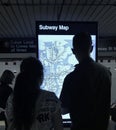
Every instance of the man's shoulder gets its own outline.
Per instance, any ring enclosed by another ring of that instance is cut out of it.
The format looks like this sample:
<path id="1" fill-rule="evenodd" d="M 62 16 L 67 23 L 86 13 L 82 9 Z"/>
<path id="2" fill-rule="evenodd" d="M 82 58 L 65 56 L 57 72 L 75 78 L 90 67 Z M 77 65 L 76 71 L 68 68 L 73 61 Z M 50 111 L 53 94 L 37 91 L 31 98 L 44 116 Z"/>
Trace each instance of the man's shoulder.
<path id="1" fill-rule="evenodd" d="M 94 62 L 93 65 L 96 72 L 102 74 L 102 76 L 106 76 L 110 77 L 111 76 L 111 72 L 110 72 L 109 68 L 97 62 Z"/>
<path id="2" fill-rule="evenodd" d="M 94 65 L 96 68 L 97 69 L 110 72 L 110 70 L 105 66 L 97 62 L 94 62 Z"/>
<path id="3" fill-rule="evenodd" d="M 66 77 L 69 78 L 75 76 L 76 73 L 79 73 L 77 72 L 79 68 L 79 64 L 77 64 L 74 66 L 74 70 L 73 70 L 69 73 L 68 73 Z"/>
<path id="4" fill-rule="evenodd" d="M 74 76 L 75 78 L 76 72 L 75 74 L 75 70 L 66 75 L 65 80 L 70 81 L 71 81 L 71 78 L 72 80 Z"/>

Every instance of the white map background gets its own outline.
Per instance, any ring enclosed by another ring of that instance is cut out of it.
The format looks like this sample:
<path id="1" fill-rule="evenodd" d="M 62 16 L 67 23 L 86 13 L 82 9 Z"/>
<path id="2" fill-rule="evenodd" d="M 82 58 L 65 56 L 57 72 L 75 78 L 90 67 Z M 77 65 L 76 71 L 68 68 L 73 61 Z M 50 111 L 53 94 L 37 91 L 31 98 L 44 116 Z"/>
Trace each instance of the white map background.
<path id="1" fill-rule="evenodd" d="M 39 46 L 38 44 L 39 50 L 39 58 L 41 61 L 44 67 L 44 81 L 42 86 L 42 90 L 43 89 L 55 92 L 58 97 L 60 96 L 60 94 L 62 87 L 63 81 L 65 76 L 74 69 L 74 65 L 78 63 L 78 62 L 75 57 L 72 53 L 71 49 L 72 47 L 72 41 L 73 35 L 40 35 L 38 36 Z M 92 36 L 93 46 L 94 44 L 94 49 L 91 55 L 95 60 L 95 36 Z"/>
<path id="2" fill-rule="evenodd" d="M 41 87 L 43 89 L 55 92 L 56 96 L 59 98 L 62 87 L 63 81 L 66 75 L 74 69 L 75 64 L 79 63 L 78 62 L 75 57 L 72 53 L 71 49 L 72 47 L 72 39 L 74 35 L 38 35 L 38 39 L 39 43 L 38 47 L 39 53 L 39 58 L 42 63 L 44 67 L 44 81 Z M 91 56 L 95 61 L 95 54 L 96 54 L 95 50 L 96 44 L 95 46 L 96 37 L 92 35 L 92 42 L 94 47 L 93 49 L 93 53 L 92 51 Z M 69 115 L 64 115 L 63 118 L 69 118 Z"/>

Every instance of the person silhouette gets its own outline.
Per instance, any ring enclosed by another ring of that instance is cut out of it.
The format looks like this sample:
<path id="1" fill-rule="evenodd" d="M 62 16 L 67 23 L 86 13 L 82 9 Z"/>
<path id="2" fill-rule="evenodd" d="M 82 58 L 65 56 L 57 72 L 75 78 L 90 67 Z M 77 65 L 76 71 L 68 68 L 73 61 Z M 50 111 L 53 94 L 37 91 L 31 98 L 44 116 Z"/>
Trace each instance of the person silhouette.
<path id="1" fill-rule="evenodd" d="M 65 114 L 69 112 L 72 123 L 71 130 L 107 130 L 108 126 L 110 109 L 111 91 L 111 72 L 104 66 L 96 62 L 90 57 L 90 53 L 91 53 L 93 48 L 92 44 L 91 35 L 87 32 L 80 32 L 73 37 L 73 46 L 72 51 L 76 58 L 79 62 L 79 64 L 75 65 L 75 69 L 65 77 L 63 84 L 63 88 L 62 88 L 60 97 L 62 109 L 62 114 Z"/>
<path id="2" fill-rule="evenodd" d="M 0 112 L 1 110 L 0 115 L 0 120 L 6 121 L 5 122 L 5 129 L 7 129 L 7 124 L 5 114 L 4 115 L 7 100 L 10 95 L 13 91 L 10 85 L 12 84 L 15 77 L 14 73 L 10 70 L 6 69 L 7 70 L 4 70 L 0 78 Z"/>
<path id="3" fill-rule="evenodd" d="M 6 130 L 52 130 L 50 129 L 59 130 L 63 130 L 62 121 L 61 111 L 60 102 L 58 98 L 56 97 L 55 93 L 43 90 L 40 87 L 42 83 L 43 79 L 43 66 L 41 62 L 37 59 L 33 57 L 29 57 L 25 59 L 24 59 L 21 64 L 20 67 L 20 72 L 16 78 L 13 94 L 10 96 L 7 102 L 6 111 L 6 116 L 8 124 L 8 129 Z"/>

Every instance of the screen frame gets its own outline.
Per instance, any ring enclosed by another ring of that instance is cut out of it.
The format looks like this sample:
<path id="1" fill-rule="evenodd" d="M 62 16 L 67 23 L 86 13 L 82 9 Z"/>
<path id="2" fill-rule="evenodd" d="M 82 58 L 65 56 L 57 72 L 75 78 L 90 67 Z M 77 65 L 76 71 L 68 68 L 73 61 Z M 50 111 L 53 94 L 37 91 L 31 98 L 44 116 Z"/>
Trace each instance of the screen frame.
<path id="1" fill-rule="evenodd" d="M 98 46 L 98 22 L 89 22 L 91 21 L 87 22 L 89 21 L 80 22 L 64 21 L 36 21 L 36 34 L 37 50 L 37 55 L 36 53 L 38 60 L 39 58 L 39 44 L 38 37 L 39 33 L 41 35 L 74 35 L 79 32 L 88 32 L 92 35 L 96 35 L 96 53 L 95 58 L 96 56 L 95 60 L 96 59 L 95 61 L 97 62 L 98 52 L 97 50 Z M 43 25 L 54 26 L 52 25 L 56 26 L 60 25 L 69 26 L 70 28 L 71 29 L 67 31 L 61 30 L 56 31 L 52 30 L 41 30 L 39 29 L 39 25 Z M 63 125 L 66 127 L 71 125 L 71 120 L 69 119 L 63 119 Z M 77 30 L 76 28 L 77 26 Z"/>

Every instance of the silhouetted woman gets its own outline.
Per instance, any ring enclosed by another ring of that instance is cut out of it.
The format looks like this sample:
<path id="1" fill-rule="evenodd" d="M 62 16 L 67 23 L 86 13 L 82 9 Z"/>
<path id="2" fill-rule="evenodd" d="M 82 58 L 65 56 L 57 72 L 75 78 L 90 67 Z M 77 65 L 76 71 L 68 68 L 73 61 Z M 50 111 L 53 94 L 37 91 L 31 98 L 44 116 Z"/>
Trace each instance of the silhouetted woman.
<path id="1" fill-rule="evenodd" d="M 60 103 L 58 99 L 53 92 L 45 91 L 46 90 L 41 90 L 40 87 L 42 83 L 43 79 L 43 67 L 40 61 L 35 58 L 31 57 L 24 59 L 20 67 L 21 71 L 17 77 L 16 80 L 14 88 L 14 92 L 12 96 L 9 97 L 8 103 L 6 109 L 6 114 L 8 125 L 8 130 L 52 130 L 52 128 L 55 130 L 63 130 L 62 125 L 62 121 L 60 109 Z"/>

